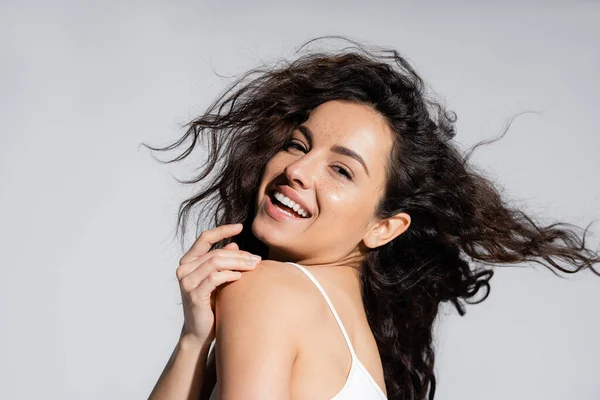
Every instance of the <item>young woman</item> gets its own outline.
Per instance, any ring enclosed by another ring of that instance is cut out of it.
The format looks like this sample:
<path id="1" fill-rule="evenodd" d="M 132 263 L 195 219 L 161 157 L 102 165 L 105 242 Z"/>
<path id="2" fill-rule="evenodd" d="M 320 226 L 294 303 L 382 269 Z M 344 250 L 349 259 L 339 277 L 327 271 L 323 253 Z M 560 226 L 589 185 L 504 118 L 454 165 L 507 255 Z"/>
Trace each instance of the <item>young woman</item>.
<path id="1" fill-rule="evenodd" d="M 251 71 L 232 86 L 202 116 L 191 122 L 185 135 L 171 146 L 151 150 L 172 150 L 191 138 L 191 145 L 172 162 L 184 159 L 205 138 L 209 150 L 207 163 L 192 184 L 206 179 L 218 163 L 223 167 L 209 185 L 181 205 L 178 222 L 185 236 L 185 220 L 195 204 L 214 206 L 198 217 L 212 216 L 216 228 L 204 231 L 181 260 L 177 272 L 181 289 L 185 320 L 179 342 L 151 395 L 150 399 L 433 399 L 435 393 L 433 323 L 441 302 L 452 302 L 463 315 L 465 302 L 479 302 L 487 296 L 492 270 L 471 267 L 474 261 L 490 265 L 535 261 L 557 272 L 574 273 L 600 262 L 599 254 L 583 246 L 587 230 L 562 222 L 543 227 L 525 213 L 508 205 L 491 182 L 469 167 L 470 152 L 461 155 L 453 145 L 455 116 L 426 95 L 423 82 L 406 60 L 393 50 L 369 51 L 356 43 L 353 49 L 330 53 L 309 53 L 285 65 Z"/>

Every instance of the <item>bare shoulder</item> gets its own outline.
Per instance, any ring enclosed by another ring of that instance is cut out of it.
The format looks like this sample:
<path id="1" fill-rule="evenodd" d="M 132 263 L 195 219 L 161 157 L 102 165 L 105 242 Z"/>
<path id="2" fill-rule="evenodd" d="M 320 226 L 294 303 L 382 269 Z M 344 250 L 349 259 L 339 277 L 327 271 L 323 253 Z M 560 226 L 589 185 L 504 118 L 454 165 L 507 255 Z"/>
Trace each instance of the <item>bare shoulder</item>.
<path id="1" fill-rule="evenodd" d="M 254 270 L 244 271 L 241 278 L 236 281 L 228 282 L 220 287 L 222 292 L 243 294 L 244 293 L 265 292 L 267 288 L 271 292 L 287 293 L 291 296 L 296 296 L 306 292 L 306 288 L 310 286 L 307 278 L 303 279 L 303 273 L 296 267 L 287 263 L 273 260 L 262 260 Z"/>
<path id="2" fill-rule="evenodd" d="M 290 264 L 265 259 L 253 270 L 243 272 L 241 278 L 220 286 L 216 296 L 216 362 L 220 396 L 224 399 L 240 399 L 289 398 L 292 382 L 292 372 L 295 361 L 301 352 L 303 331 L 312 324 L 310 320 L 312 295 L 305 289 L 306 280 L 297 275 L 298 269 Z"/>
<path id="3" fill-rule="evenodd" d="M 307 322 L 306 318 L 310 318 L 321 305 L 318 298 L 311 290 L 311 283 L 297 267 L 283 262 L 271 260 L 262 260 L 254 270 L 244 271 L 240 279 L 221 285 L 217 293 L 217 302 L 216 313 L 217 319 L 226 313 L 232 316 L 241 317 L 242 312 L 252 314 L 255 323 L 277 320 L 294 329 Z M 258 316 L 257 311 L 261 311 Z"/>

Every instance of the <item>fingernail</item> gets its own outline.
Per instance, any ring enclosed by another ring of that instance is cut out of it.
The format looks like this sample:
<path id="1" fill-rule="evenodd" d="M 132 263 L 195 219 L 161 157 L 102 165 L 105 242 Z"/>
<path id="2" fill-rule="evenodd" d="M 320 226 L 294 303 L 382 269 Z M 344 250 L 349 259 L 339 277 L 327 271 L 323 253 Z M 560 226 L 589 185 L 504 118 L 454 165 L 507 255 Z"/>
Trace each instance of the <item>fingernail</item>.
<path id="1" fill-rule="evenodd" d="M 257 255 L 253 255 L 250 257 L 254 260 L 259 261 L 261 260 L 261 257 Z"/>

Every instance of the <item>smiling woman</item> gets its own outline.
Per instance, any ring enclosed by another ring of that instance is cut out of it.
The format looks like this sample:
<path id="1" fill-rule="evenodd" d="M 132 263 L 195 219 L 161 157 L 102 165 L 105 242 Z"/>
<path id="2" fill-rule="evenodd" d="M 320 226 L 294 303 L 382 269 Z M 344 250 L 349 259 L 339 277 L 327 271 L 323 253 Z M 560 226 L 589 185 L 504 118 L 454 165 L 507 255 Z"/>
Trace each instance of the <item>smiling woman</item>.
<path id="1" fill-rule="evenodd" d="M 150 150 L 173 150 L 190 138 L 192 143 L 174 162 L 189 156 L 201 139 L 208 139 L 208 160 L 199 176 L 187 183 L 200 183 L 222 161 L 223 168 L 210 185 L 182 204 L 177 222 L 184 238 L 187 215 L 197 204 L 207 206 L 216 226 L 238 223 L 241 230 L 231 237 L 209 231 L 201 247 L 215 251 L 243 251 L 260 255 L 263 261 L 236 281 L 220 285 L 215 292 L 215 333 L 206 325 L 196 357 L 201 367 L 192 382 L 182 383 L 181 375 L 165 373 L 151 398 L 162 398 L 160 387 L 189 386 L 193 388 L 180 398 L 198 398 L 197 387 L 202 387 L 201 399 L 331 398 L 341 399 L 434 399 L 436 386 L 432 329 L 441 302 L 450 302 L 464 315 L 464 302 L 478 302 L 486 298 L 493 270 L 472 267 L 473 262 L 491 265 L 537 262 L 560 274 L 578 272 L 600 262 L 599 254 L 585 247 L 586 230 L 560 221 L 544 227 L 520 210 L 509 206 L 489 179 L 475 173 L 468 163 L 472 150 L 460 155 L 453 142 L 455 115 L 430 98 L 418 73 L 394 50 L 369 50 L 353 41 L 354 47 L 338 52 L 312 52 L 282 66 L 252 70 L 232 85 L 203 115 L 191 122 L 185 135 L 172 145 Z M 202 286 L 199 278 L 186 278 L 196 267 L 192 261 L 210 257 L 185 255 L 177 274 L 186 292 Z M 204 296 L 194 307 L 207 303 Z"/>

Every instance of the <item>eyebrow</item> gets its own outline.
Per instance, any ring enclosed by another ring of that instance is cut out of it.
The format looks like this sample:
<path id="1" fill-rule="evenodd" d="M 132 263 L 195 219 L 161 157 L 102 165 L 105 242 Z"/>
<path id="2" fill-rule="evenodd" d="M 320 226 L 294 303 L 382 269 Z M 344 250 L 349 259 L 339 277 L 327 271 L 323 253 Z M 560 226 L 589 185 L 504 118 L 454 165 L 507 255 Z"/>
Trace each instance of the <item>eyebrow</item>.
<path id="1" fill-rule="evenodd" d="M 333 152 L 350 157 L 354 159 L 360 163 L 363 167 L 367 175 L 370 177 L 369 171 L 367 166 L 365 162 L 361 156 L 357 153 L 350 149 L 346 147 L 338 145 L 334 145 L 329 149 Z M 307 126 L 303 125 L 299 125 L 297 128 L 307 139 L 311 147 L 312 145 L 314 136 L 311 130 Z"/>

